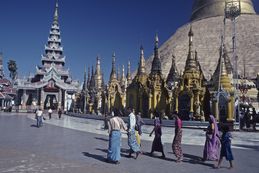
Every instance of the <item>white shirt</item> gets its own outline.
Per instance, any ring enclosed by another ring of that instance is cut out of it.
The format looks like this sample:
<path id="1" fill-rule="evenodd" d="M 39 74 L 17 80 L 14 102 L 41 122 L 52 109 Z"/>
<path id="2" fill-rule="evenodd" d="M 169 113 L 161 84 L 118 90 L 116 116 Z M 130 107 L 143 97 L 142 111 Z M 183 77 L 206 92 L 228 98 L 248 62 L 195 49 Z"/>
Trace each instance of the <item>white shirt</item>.
<path id="1" fill-rule="evenodd" d="M 130 113 L 129 116 L 129 130 L 134 129 L 135 129 L 136 122 L 136 118 L 134 114 L 135 113 Z"/>
<path id="2" fill-rule="evenodd" d="M 49 108 L 48 113 L 52 113 L 52 109 L 50 109 Z"/>
<path id="3" fill-rule="evenodd" d="M 36 115 L 38 116 L 42 116 L 43 111 L 41 110 L 37 110 Z"/>

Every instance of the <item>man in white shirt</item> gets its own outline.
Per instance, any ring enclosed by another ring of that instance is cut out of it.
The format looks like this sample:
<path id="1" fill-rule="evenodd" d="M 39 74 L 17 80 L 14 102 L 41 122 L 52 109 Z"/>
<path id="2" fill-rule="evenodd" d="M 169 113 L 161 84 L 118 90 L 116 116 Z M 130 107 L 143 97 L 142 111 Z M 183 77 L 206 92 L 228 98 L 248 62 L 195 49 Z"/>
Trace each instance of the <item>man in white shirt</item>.
<path id="1" fill-rule="evenodd" d="M 134 130 L 135 130 L 136 122 L 136 117 L 134 113 L 132 112 L 134 111 L 130 111 L 129 118 L 129 126 L 128 124 L 129 128 L 128 126 L 129 130 L 129 131 Z"/>
<path id="2" fill-rule="evenodd" d="M 37 125 L 38 129 L 41 125 L 42 126 L 43 110 L 42 112 L 41 108 L 39 108 L 36 112 Z"/>
<path id="3" fill-rule="evenodd" d="M 51 120 L 52 110 L 50 107 L 48 111 L 49 116 L 49 120 L 50 118 Z"/>
<path id="4" fill-rule="evenodd" d="M 135 159 L 137 159 L 138 155 L 142 152 L 140 152 L 140 148 L 138 144 L 137 144 L 135 132 L 136 120 L 136 116 L 134 114 L 132 109 L 130 108 L 128 108 L 129 113 L 130 113 L 128 117 L 128 144 L 130 148 L 129 158 L 130 156 L 131 158 L 132 153 L 136 153 Z"/>

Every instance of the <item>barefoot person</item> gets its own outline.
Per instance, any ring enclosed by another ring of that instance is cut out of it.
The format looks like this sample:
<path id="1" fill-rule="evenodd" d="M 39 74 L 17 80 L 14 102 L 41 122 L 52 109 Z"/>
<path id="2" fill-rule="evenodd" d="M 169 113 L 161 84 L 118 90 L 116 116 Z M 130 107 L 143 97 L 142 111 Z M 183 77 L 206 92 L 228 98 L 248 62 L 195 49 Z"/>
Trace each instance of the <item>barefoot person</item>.
<path id="1" fill-rule="evenodd" d="M 229 168 L 231 168 L 229 169 L 233 168 L 233 164 L 232 161 L 234 160 L 231 147 L 231 140 L 232 136 L 230 132 L 229 131 L 229 127 L 227 126 L 223 126 L 222 130 L 223 132 L 221 139 L 221 147 L 220 158 L 217 166 L 215 167 L 219 168 L 223 159 L 224 156 L 229 162 L 230 166 Z"/>
<path id="2" fill-rule="evenodd" d="M 141 147 L 141 141 L 142 129 L 142 125 L 144 125 L 145 124 L 142 118 L 141 117 L 141 113 L 139 112 L 136 116 L 136 127 L 135 125 L 136 129 L 135 127 L 136 133 L 136 137 L 138 145 Z"/>
<path id="3" fill-rule="evenodd" d="M 177 159 L 176 162 L 181 162 L 183 158 L 182 147 L 181 148 L 182 134 L 182 121 L 177 114 L 177 113 L 174 114 L 175 120 L 175 136 L 173 140 L 172 146 L 173 152 L 175 155 Z"/>
<path id="4" fill-rule="evenodd" d="M 137 143 L 135 131 L 136 121 L 136 116 L 134 114 L 132 109 L 130 108 L 128 108 L 129 113 L 130 113 L 128 117 L 128 144 L 130 148 L 129 157 L 131 157 L 132 153 L 136 153 L 135 159 L 137 159 L 140 153 L 140 147 Z"/>
<path id="5" fill-rule="evenodd" d="M 158 112 L 155 113 L 154 127 L 151 133 L 150 132 L 150 137 L 152 136 L 153 132 L 155 132 L 155 136 L 153 140 L 151 152 L 150 154 L 151 154 L 152 156 L 154 151 L 161 152 L 162 154 L 162 158 L 165 158 L 164 149 L 163 151 L 163 146 L 161 138 L 162 134 L 161 124 L 162 122 Z"/>
<path id="6" fill-rule="evenodd" d="M 121 149 L 121 130 L 127 130 L 127 127 L 123 120 L 119 117 L 118 118 L 118 113 L 116 113 L 115 112 L 114 117 L 111 118 L 108 123 L 109 141 L 109 146 L 107 156 L 107 161 L 111 163 L 118 164 L 121 157 L 120 151 Z"/>
<path id="7" fill-rule="evenodd" d="M 219 159 L 220 142 L 219 137 L 219 133 L 217 123 L 213 115 L 210 115 L 209 124 L 206 131 L 206 139 L 203 154 L 203 161 L 209 160 L 212 161 L 218 161 Z"/>

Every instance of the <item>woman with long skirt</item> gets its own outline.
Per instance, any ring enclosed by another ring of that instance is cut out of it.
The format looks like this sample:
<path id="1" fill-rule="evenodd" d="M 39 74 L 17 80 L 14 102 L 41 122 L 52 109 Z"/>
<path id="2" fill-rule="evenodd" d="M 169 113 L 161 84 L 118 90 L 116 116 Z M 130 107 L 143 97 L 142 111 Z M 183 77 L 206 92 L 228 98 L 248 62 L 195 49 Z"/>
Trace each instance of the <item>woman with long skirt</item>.
<path id="1" fill-rule="evenodd" d="M 217 161 L 219 160 L 220 144 L 220 137 L 218 129 L 217 123 L 213 115 L 210 115 L 209 124 L 206 131 L 206 139 L 203 154 L 203 161 L 209 160 L 212 161 Z"/>
<path id="2" fill-rule="evenodd" d="M 161 138 L 162 134 L 161 125 L 161 119 L 159 115 L 158 114 L 154 115 L 156 116 L 154 122 L 154 127 L 151 133 L 150 134 L 151 137 L 154 131 L 155 132 L 155 136 L 153 140 L 151 152 L 150 154 L 153 155 L 154 150 L 155 151 L 163 153 L 162 154 L 162 158 L 165 158 L 164 149 L 163 151 L 163 146 Z"/>
<path id="3" fill-rule="evenodd" d="M 175 119 L 175 134 L 172 145 L 173 152 L 175 155 L 177 159 L 176 162 L 178 163 L 182 161 L 183 157 L 182 149 L 181 145 L 182 137 L 182 121 L 177 114 L 174 115 Z"/>

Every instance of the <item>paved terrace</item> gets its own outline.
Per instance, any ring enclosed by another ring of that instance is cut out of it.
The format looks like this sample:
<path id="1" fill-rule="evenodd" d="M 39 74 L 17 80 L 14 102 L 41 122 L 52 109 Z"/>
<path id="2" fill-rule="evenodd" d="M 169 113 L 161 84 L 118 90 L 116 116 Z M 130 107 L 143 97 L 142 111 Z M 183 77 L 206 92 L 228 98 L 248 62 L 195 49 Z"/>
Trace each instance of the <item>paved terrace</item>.
<path id="1" fill-rule="evenodd" d="M 152 126 L 144 126 L 142 140 L 143 138 L 142 150 L 145 152 L 137 160 L 126 157 L 128 147 L 125 133 L 123 134 L 122 147 L 122 157 L 120 165 L 113 165 L 105 162 L 108 143 L 108 138 L 107 131 L 103 129 L 103 121 L 65 116 L 64 115 L 60 121 L 54 113 L 52 120 L 46 120 L 42 128 L 35 128 L 35 121 L 33 114 L 0 113 L 0 173 L 36 173 L 40 172 L 47 173 L 79 173 L 83 172 L 100 173 L 131 173 L 146 172 L 150 173 L 165 172 L 174 172 L 178 173 L 187 172 L 197 172 L 201 173 L 216 172 L 247 172 L 256 173 L 259 169 L 258 161 L 259 157 L 259 133 L 251 132 L 233 132 L 233 150 L 235 158 L 234 164 L 235 168 L 232 170 L 227 170 L 228 163 L 224 161 L 220 170 L 213 169 L 213 162 L 202 162 L 201 159 L 205 136 L 203 130 L 199 129 L 184 129 L 183 134 L 183 141 L 184 161 L 180 164 L 175 163 L 175 158 L 172 153 L 171 144 L 174 132 L 174 128 L 170 127 L 163 127 L 163 135 L 162 139 L 165 144 L 166 159 L 160 159 L 160 153 L 156 153 L 155 158 L 146 153 L 150 151 L 152 138 L 147 135 L 152 130 Z"/>

